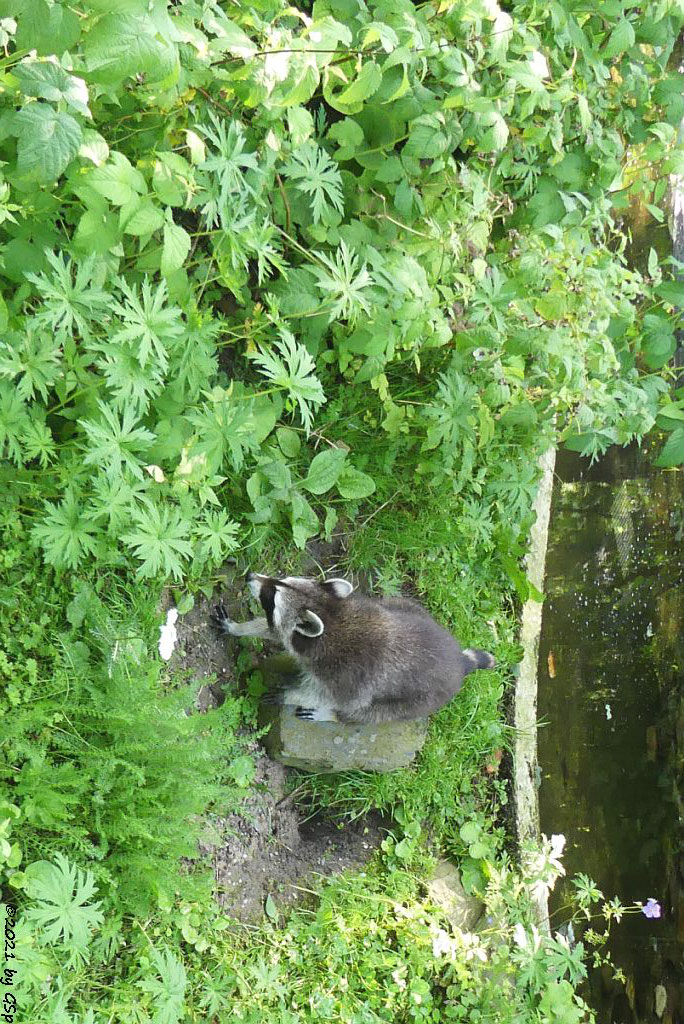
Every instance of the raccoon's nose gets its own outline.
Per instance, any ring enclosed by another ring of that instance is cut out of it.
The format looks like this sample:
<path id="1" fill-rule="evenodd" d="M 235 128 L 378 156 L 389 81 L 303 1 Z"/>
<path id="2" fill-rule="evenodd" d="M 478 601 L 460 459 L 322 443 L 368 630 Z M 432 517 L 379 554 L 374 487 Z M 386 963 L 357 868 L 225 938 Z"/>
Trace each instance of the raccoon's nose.
<path id="1" fill-rule="evenodd" d="M 255 575 L 251 570 L 248 570 L 245 575 L 245 579 L 247 583 L 251 582 L 254 579 Z"/>

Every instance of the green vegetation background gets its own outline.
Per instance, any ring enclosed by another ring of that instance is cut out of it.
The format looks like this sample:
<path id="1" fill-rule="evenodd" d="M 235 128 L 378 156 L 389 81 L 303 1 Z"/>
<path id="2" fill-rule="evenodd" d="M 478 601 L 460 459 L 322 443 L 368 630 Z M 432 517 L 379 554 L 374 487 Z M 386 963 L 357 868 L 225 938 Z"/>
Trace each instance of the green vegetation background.
<path id="1" fill-rule="evenodd" d="M 515 610 L 530 590 L 522 570 L 539 450 L 558 439 L 589 455 L 643 437 L 656 424 L 667 432 L 660 464 L 684 462 L 684 396 L 668 386 L 683 289 L 651 251 L 643 273 L 626 264 L 619 217 L 636 202 L 658 222 L 669 175 L 684 171 L 676 130 L 684 110 L 681 75 L 669 68 L 684 9 L 676 2 L 430 3 L 323 0 L 293 8 L 275 0 L 228 4 L 205 0 L 74 0 L 0 0 L 0 419 L 1 637 L 0 883 L 21 911 L 17 937 L 19 1020 L 51 1022 L 238 1020 L 442 1021 L 581 1021 L 588 1013 L 573 990 L 583 975 L 584 947 L 533 938 L 530 884 L 548 884 L 560 867 L 551 847 L 512 869 L 493 821 L 506 791 L 482 772 L 505 740 L 499 701 L 516 660 Z M 350 568 L 376 571 L 379 590 L 392 591 L 409 577 L 437 616 L 469 644 L 496 641 L 500 669 L 436 717 L 419 767 L 397 775 L 314 779 L 308 799 L 348 813 L 376 806 L 393 815 L 396 827 L 369 876 L 330 883 L 312 907 L 245 933 L 229 928 L 213 902 L 207 874 L 180 872 L 208 807 L 234 808 L 244 796 L 244 727 L 254 724 L 254 698 L 234 695 L 208 716 L 187 716 L 193 681 L 172 680 L 155 653 L 163 584 L 210 593 L 225 559 L 283 565 L 314 536 L 348 536 Z M 477 935 L 454 934 L 424 893 L 429 861 L 429 848 L 458 857 L 468 885 L 486 892 L 488 927 Z"/>

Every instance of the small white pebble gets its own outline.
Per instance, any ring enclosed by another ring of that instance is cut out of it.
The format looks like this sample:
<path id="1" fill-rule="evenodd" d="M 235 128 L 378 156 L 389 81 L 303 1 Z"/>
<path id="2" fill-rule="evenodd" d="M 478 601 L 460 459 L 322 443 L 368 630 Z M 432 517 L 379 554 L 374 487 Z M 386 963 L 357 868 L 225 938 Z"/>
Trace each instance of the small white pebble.
<path id="1" fill-rule="evenodd" d="M 177 622 L 179 613 L 175 607 L 168 610 L 167 615 L 166 623 L 160 627 L 160 635 L 158 647 L 160 656 L 163 660 L 168 661 L 172 655 L 178 639 L 175 623 Z"/>

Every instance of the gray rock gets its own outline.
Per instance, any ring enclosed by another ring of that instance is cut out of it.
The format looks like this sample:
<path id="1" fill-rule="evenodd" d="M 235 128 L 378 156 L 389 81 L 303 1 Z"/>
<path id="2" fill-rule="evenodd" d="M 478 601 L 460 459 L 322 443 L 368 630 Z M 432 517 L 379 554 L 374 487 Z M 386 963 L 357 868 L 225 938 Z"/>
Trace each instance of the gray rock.
<path id="1" fill-rule="evenodd" d="M 406 766 L 412 762 L 424 743 L 427 727 L 426 720 L 391 723 L 352 725 L 330 722 L 310 722 L 297 719 L 291 706 L 278 707 L 262 705 L 259 716 L 260 727 L 271 726 L 263 740 L 266 751 L 271 758 L 286 765 L 316 772 L 334 772 L 353 769 L 386 772 Z"/>
<path id="2" fill-rule="evenodd" d="M 458 869 L 450 862 L 446 860 L 439 860 L 432 878 L 428 883 L 428 890 L 432 901 L 443 910 L 453 927 L 470 933 L 482 915 L 484 907 L 481 901 L 476 897 L 468 894 L 463 887 Z"/>
<path id="3" fill-rule="evenodd" d="M 261 728 L 270 727 L 263 741 L 266 751 L 271 758 L 286 765 L 316 772 L 333 772 L 354 769 L 385 772 L 404 767 L 412 762 L 423 745 L 427 730 L 427 721 L 423 719 L 413 721 L 350 725 L 333 722 L 311 722 L 298 719 L 293 706 L 274 706 L 265 704 L 260 707 L 259 724 Z M 274 686 L 287 684 L 296 673 L 297 665 L 289 655 L 274 655 L 265 659 L 261 667 L 267 684 Z"/>

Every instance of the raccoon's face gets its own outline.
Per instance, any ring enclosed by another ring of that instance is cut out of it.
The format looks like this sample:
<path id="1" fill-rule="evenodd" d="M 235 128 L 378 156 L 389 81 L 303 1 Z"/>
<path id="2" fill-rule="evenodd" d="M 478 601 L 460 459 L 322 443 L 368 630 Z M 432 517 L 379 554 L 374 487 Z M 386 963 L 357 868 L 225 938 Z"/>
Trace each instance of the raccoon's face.
<path id="1" fill-rule="evenodd" d="M 276 578 L 249 572 L 247 579 L 249 588 L 254 597 L 260 601 L 270 628 L 287 648 L 292 649 L 298 638 L 313 640 L 322 636 L 341 601 L 345 600 L 353 591 L 353 585 L 344 579 L 332 579 L 321 582 L 301 577 Z"/>

